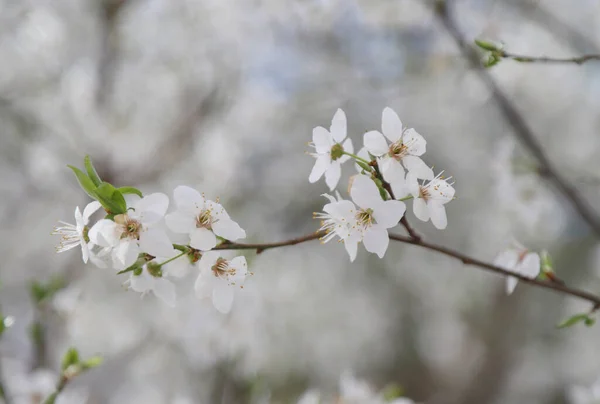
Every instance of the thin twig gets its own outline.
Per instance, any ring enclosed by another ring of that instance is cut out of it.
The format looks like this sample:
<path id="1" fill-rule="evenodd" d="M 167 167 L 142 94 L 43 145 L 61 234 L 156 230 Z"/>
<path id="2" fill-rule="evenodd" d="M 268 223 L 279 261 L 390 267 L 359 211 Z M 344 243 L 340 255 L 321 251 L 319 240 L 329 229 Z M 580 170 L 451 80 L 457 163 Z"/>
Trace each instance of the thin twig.
<path id="1" fill-rule="evenodd" d="M 576 57 L 568 58 L 560 58 L 540 56 L 530 56 L 515 54 L 507 52 L 500 50 L 498 52 L 501 57 L 506 58 L 512 59 L 519 62 L 532 63 L 548 63 L 569 64 L 571 63 L 580 65 L 584 63 L 589 61 L 600 60 L 600 54 L 588 54 Z"/>
<path id="2" fill-rule="evenodd" d="M 596 235 L 600 237 L 600 219 L 585 201 L 576 188 L 560 175 L 559 171 L 549 159 L 532 131 L 520 113 L 485 69 L 481 66 L 478 52 L 466 41 L 449 14 L 448 5 L 449 0 L 437 0 L 435 8 L 436 14 L 449 34 L 454 40 L 463 56 L 478 75 L 480 79 L 491 91 L 505 119 L 512 127 L 515 135 L 529 150 L 532 155 L 537 159 L 539 166 L 538 173 L 553 184 L 564 197 L 573 207 L 585 222 L 592 228 Z"/>
<path id="3" fill-rule="evenodd" d="M 571 288 L 563 284 L 548 282 L 536 279 L 532 279 L 520 274 L 512 272 L 506 269 L 469 256 L 449 248 L 424 241 L 421 239 L 415 239 L 409 236 L 390 234 L 390 239 L 398 242 L 415 245 L 460 260 L 463 264 L 473 266 L 505 276 L 512 276 L 527 284 L 551 290 L 585 300 L 593 304 L 593 310 L 600 309 L 600 297 L 588 292 L 577 289 Z M 326 232 L 322 231 L 308 235 L 283 241 L 269 243 L 222 243 L 214 249 L 221 250 L 256 250 L 258 254 L 264 250 L 294 245 L 320 238 L 326 235 Z"/>

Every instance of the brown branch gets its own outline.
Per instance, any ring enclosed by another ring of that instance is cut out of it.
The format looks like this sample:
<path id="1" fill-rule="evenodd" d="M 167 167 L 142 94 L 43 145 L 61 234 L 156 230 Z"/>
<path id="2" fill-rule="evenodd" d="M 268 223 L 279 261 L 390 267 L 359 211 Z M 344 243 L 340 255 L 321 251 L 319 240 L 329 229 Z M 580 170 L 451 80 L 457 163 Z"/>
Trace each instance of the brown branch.
<path id="1" fill-rule="evenodd" d="M 320 231 L 315 233 L 300 237 L 280 242 L 266 243 L 254 244 L 238 243 L 226 242 L 217 246 L 212 250 L 240 250 L 245 249 L 256 250 L 257 254 L 261 254 L 264 250 L 294 245 L 309 241 L 315 240 L 320 238 L 326 235 L 326 232 Z"/>
<path id="2" fill-rule="evenodd" d="M 600 309 L 600 297 L 588 292 L 577 289 L 571 288 L 563 284 L 543 281 L 544 280 L 532 279 L 520 274 L 512 272 L 506 269 L 469 256 L 449 248 L 406 236 L 390 234 L 390 239 L 398 242 L 415 245 L 450 257 L 461 261 L 463 264 L 473 266 L 504 276 L 511 276 L 517 278 L 522 282 L 535 286 L 582 299 L 587 301 L 593 304 L 593 310 Z M 322 231 L 300 237 L 282 241 L 270 243 L 241 243 L 225 242 L 214 248 L 216 250 L 256 250 L 257 254 L 263 252 L 264 250 L 294 245 L 313 240 L 323 237 L 326 233 Z"/>
<path id="3" fill-rule="evenodd" d="M 512 127 L 515 135 L 529 150 L 532 155 L 537 159 L 539 166 L 539 174 L 553 184 L 579 215 L 592 229 L 600 238 L 600 219 L 585 201 L 576 188 L 564 179 L 544 151 L 541 145 L 523 117 L 520 113 L 481 64 L 477 50 L 467 42 L 449 14 L 448 5 L 449 0 L 436 0 L 435 12 L 447 31 L 454 40 L 464 58 L 478 75 L 480 80 L 490 89 L 503 116 Z"/>
<path id="4" fill-rule="evenodd" d="M 576 57 L 568 58 L 560 58 L 540 56 L 530 56 L 515 54 L 499 50 L 498 53 L 500 57 L 512 59 L 519 62 L 530 63 L 548 63 L 569 64 L 571 63 L 580 65 L 584 63 L 589 61 L 600 60 L 600 54 L 588 54 Z"/>

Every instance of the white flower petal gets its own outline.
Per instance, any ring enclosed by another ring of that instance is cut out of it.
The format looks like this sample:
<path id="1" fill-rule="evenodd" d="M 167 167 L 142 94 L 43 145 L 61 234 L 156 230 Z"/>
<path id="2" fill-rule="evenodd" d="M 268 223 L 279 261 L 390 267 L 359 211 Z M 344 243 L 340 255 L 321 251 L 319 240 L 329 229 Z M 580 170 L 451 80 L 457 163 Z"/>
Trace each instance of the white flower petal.
<path id="1" fill-rule="evenodd" d="M 407 188 L 411 195 L 415 198 L 419 198 L 420 192 L 420 186 L 417 177 L 413 174 L 409 172 L 406 176 L 406 184 Z"/>
<path id="2" fill-rule="evenodd" d="M 189 259 L 185 255 L 163 266 L 163 270 L 168 276 L 177 278 L 181 278 L 185 276 L 190 272 L 191 266 Z M 171 256 L 175 256 L 180 251 L 175 250 L 175 253 Z"/>
<path id="3" fill-rule="evenodd" d="M 332 191 L 337 185 L 341 176 L 341 165 L 339 161 L 332 161 L 331 164 L 325 173 L 325 177 L 326 183 L 330 190 Z"/>
<path id="4" fill-rule="evenodd" d="M 506 278 L 506 292 L 508 295 L 512 294 L 518 282 L 518 279 L 514 277 L 510 276 Z"/>
<path id="5" fill-rule="evenodd" d="M 314 183 L 320 179 L 322 175 L 326 172 L 329 167 L 331 163 L 331 159 L 329 155 L 319 155 L 317 158 L 309 176 L 309 182 Z"/>
<path id="6" fill-rule="evenodd" d="M 83 240 L 81 244 L 82 254 L 82 258 L 84 263 L 87 263 L 89 259 L 89 254 L 90 254 L 88 246 L 86 245 L 84 241 Z"/>
<path id="7" fill-rule="evenodd" d="M 242 238 L 246 237 L 245 231 L 240 227 L 238 223 L 230 219 L 223 219 L 215 222 L 212 226 L 214 234 L 227 240 L 231 241 L 235 241 Z"/>
<path id="8" fill-rule="evenodd" d="M 78 206 L 75 207 L 74 215 L 77 227 L 82 226 L 84 225 L 84 222 L 82 214 Z"/>
<path id="9" fill-rule="evenodd" d="M 447 227 L 447 217 L 444 205 L 430 200 L 427 204 L 429 211 L 431 221 L 434 226 L 438 229 L 442 230 Z"/>
<path id="10" fill-rule="evenodd" d="M 216 246 L 217 241 L 215 236 L 213 232 L 205 228 L 198 228 L 193 230 L 190 234 L 190 246 L 194 248 L 202 251 L 206 251 L 210 250 Z"/>
<path id="11" fill-rule="evenodd" d="M 376 131 L 368 131 L 363 136 L 363 142 L 365 147 L 369 153 L 375 156 L 381 156 L 389 152 L 389 146 L 384 136 L 380 132 Z"/>
<path id="12" fill-rule="evenodd" d="M 419 156 L 423 155 L 426 151 L 426 141 L 414 128 L 410 128 L 403 132 L 403 144 L 406 145 L 408 153 L 414 156 Z"/>
<path id="13" fill-rule="evenodd" d="M 371 158 L 367 149 L 365 148 L 367 147 L 362 147 L 357 153 L 356 155 L 359 157 L 363 158 L 365 160 L 369 161 L 372 159 Z M 356 169 L 360 174 L 363 170 L 363 168 L 359 166 L 359 165 L 355 163 L 355 165 L 354 163 Z"/>
<path id="14" fill-rule="evenodd" d="M 493 263 L 497 266 L 513 271 L 517 265 L 519 258 L 519 252 L 514 249 L 510 249 L 500 253 L 495 259 Z"/>
<path id="15" fill-rule="evenodd" d="M 105 219 L 101 219 L 92 226 L 88 233 L 88 236 L 93 243 L 102 247 L 113 247 L 119 244 L 120 235 L 117 230 L 117 226 L 115 222 L 111 220 Z"/>
<path id="16" fill-rule="evenodd" d="M 168 228 L 172 231 L 176 233 L 189 233 L 196 228 L 196 221 L 194 216 L 185 213 L 181 211 L 177 211 L 169 213 L 165 217 L 165 222 Z"/>
<path id="17" fill-rule="evenodd" d="M 91 215 L 95 213 L 101 206 L 100 202 L 96 201 L 92 201 L 84 208 L 83 215 L 83 224 L 87 224 Z"/>
<path id="18" fill-rule="evenodd" d="M 423 160 L 419 157 L 408 155 L 402 159 L 402 162 L 408 171 L 413 173 L 417 178 L 431 180 L 435 177 L 432 169 L 425 164 Z"/>
<path id="19" fill-rule="evenodd" d="M 213 290 L 212 295 L 212 301 L 215 308 L 220 312 L 225 314 L 230 311 L 233 303 L 235 287 L 227 285 L 224 281 L 222 282 L 217 282 Z"/>
<path id="20" fill-rule="evenodd" d="M 167 257 L 172 253 L 173 249 L 172 243 L 164 230 L 157 228 L 152 228 L 145 231 L 141 232 L 139 240 L 140 250 L 154 256 Z"/>
<path id="21" fill-rule="evenodd" d="M 340 220 L 348 220 L 354 216 L 356 212 L 356 207 L 353 202 L 346 200 L 339 200 L 341 201 L 334 202 L 327 204 L 323 207 L 323 211 L 329 214 L 334 218 Z"/>
<path id="22" fill-rule="evenodd" d="M 381 160 L 381 164 L 380 169 L 384 179 L 390 183 L 405 179 L 405 171 L 400 162 L 393 158 L 386 158 Z"/>
<path id="23" fill-rule="evenodd" d="M 330 132 L 333 139 L 336 143 L 341 143 L 346 136 L 347 130 L 347 123 L 346 116 L 343 110 L 338 108 L 332 120 L 330 128 Z"/>
<path id="24" fill-rule="evenodd" d="M 386 107 L 382 113 L 382 130 L 384 135 L 388 139 L 393 143 L 397 141 L 401 138 L 403 129 L 402 123 L 395 111 L 388 107 Z"/>
<path id="25" fill-rule="evenodd" d="M 188 186 L 181 185 L 175 188 L 174 193 L 174 197 L 175 203 L 178 209 L 194 216 L 204 207 L 205 200 L 203 196 L 196 190 Z"/>
<path id="26" fill-rule="evenodd" d="M 230 281 L 234 282 L 237 285 L 242 285 L 247 275 L 247 262 L 245 256 L 238 256 L 229 261 L 229 266 L 237 271 L 234 276 L 230 276 Z"/>
<path id="27" fill-rule="evenodd" d="M 435 179 L 427 186 L 431 197 L 431 199 L 438 201 L 444 204 L 452 200 L 455 194 L 455 189 L 446 181 L 442 179 Z"/>
<path id="28" fill-rule="evenodd" d="M 404 198 L 410 194 L 408 186 L 404 177 L 399 177 L 389 182 L 393 192 L 396 199 Z"/>
<path id="29" fill-rule="evenodd" d="M 168 208 L 169 203 L 169 199 L 167 195 L 162 193 L 154 193 L 146 196 L 134 204 L 134 210 L 130 215 L 139 217 L 139 218 L 142 223 L 147 225 L 156 223 L 163 218 Z"/>
<path id="30" fill-rule="evenodd" d="M 174 284 L 168 280 L 163 278 L 156 278 L 154 284 L 153 293 L 159 298 L 165 302 L 168 306 L 172 307 L 176 307 L 176 293 Z"/>
<path id="31" fill-rule="evenodd" d="M 129 281 L 129 285 L 131 289 L 135 291 L 140 293 L 144 293 L 152 289 L 154 282 L 153 277 L 147 271 L 146 265 L 144 266 L 142 272 L 138 275 L 131 274 Z"/>
<path id="32" fill-rule="evenodd" d="M 528 253 L 522 260 L 519 265 L 519 272 L 528 277 L 533 278 L 537 277 L 540 271 L 540 266 L 541 264 L 539 255 L 536 253 Z"/>
<path id="33" fill-rule="evenodd" d="M 322 154 L 330 152 L 331 148 L 334 143 L 332 135 L 323 127 L 320 126 L 313 129 L 313 143 L 315 147 L 317 153 Z"/>
<path id="34" fill-rule="evenodd" d="M 124 269 L 134 264 L 138 257 L 140 250 L 136 242 L 132 241 L 125 241 L 120 243 L 118 247 L 114 251 L 119 263 L 122 265 L 119 267 L 115 265 L 115 269 Z"/>
<path id="35" fill-rule="evenodd" d="M 382 200 L 378 189 L 374 182 L 369 177 L 362 175 L 356 175 L 353 180 L 350 192 L 353 202 L 360 207 L 364 209 L 376 207 Z"/>
<path id="36" fill-rule="evenodd" d="M 381 226 L 377 225 L 373 225 L 367 229 L 364 235 L 363 239 L 363 243 L 367 251 L 377 254 L 382 259 L 389 245 L 389 236 L 387 230 Z"/>
<path id="37" fill-rule="evenodd" d="M 351 138 L 347 138 L 342 145 L 343 150 L 348 153 L 354 153 L 354 150 Z M 340 157 L 339 160 L 340 163 L 343 163 L 349 160 L 351 157 L 345 154 Z"/>
<path id="38" fill-rule="evenodd" d="M 348 237 L 343 241 L 346 250 L 349 256 L 351 262 L 353 262 L 355 259 L 357 255 L 358 243 L 359 242 L 357 238 L 358 237 Z"/>
<path id="39" fill-rule="evenodd" d="M 419 198 L 415 198 L 413 201 L 413 212 L 418 219 L 425 222 L 429 220 L 430 216 L 429 211 L 427 204 L 423 199 Z"/>
<path id="40" fill-rule="evenodd" d="M 373 214 L 377 223 L 387 229 L 393 227 L 397 225 L 404 214 L 406 210 L 406 206 L 403 202 L 395 200 L 389 200 L 384 202 L 383 202 L 375 208 Z"/>
<path id="41" fill-rule="evenodd" d="M 211 280 L 210 275 L 201 272 L 197 278 L 194 286 L 196 297 L 201 298 L 209 297 L 212 293 L 213 286 Z"/>
<path id="42" fill-rule="evenodd" d="M 202 273 L 206 272 L 207 274 L 211 274 L 211 267 L 215 264 L 217 260 L 221 255 L 219 251 L 207 251 L 202 253 L 202 255 L 198 264 L 201 272 Z"/>

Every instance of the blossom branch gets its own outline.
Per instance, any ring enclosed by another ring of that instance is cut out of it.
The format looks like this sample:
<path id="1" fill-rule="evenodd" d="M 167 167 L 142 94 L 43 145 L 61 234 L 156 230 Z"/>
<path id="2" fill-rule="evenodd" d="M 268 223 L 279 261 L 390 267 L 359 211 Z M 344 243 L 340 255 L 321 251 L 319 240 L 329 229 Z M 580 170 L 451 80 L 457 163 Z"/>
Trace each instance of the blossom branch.
<path id="1" fill-rule="evenodd" d="M 514 134 L 529 150 L 539 163 L 538 174 L 552 183 L 586 223 L 592 228 L 596 235 L 600 237 L 600 219 L 583 198 L 575 187 L 562 177 L 542 148 L 535 135 L 523 117 L 489 74 L 481 65 L 478 52 L 467 42 L 450 16 L 446 0 L 436 0 L 435 5 L 435 12 L 447 31 L 454 40 L 460 51 L 471 67 L 479 76 L 480 80 L 491 90 L 502 114 L 506 120 L 513 128 Z"/>
<path id="2" fill-rule="evenodd" d="M 600 309 L 600 297 L 591 293 L 577 289 L 569 287 L 561 283 L 551 282 L 530 278 L 521 274 L 513 272 L 503 268 L 472 257 L 444 246 L 431 243 L 408 236 L 389 234 L 390 239 L 398 242 L 415 245 L 450 257 L 461 261 L 463 264 L 472 266 L 504 276 L 509 276 L 514 277 L 525 283 L 538 287 L 579 298 L 587 301 L 593 304 L 593 311 Z M 270 243 L 235 243 L 229 242 L 223 243 L 213 249 L 217 250 L 255 250 L 258 254 L 265 250 L 295 245 L 324 237 L 328 233 L 321 231 L 309 235 L 282 241 Z"/>
<path id="3" fill-rule="evenodd" d="M 514 60 L 518 62 L 529 63 L 545 63 L 568 64 L 572 63 L 579 65 L 589 61 L 600 60 L 600 54 L 588 54 L 570 58 L 560 58 L 540 56 L 529 56 L 510 53 L 499 49 L 498 54 L 501 57 L 510 59 Z"/>

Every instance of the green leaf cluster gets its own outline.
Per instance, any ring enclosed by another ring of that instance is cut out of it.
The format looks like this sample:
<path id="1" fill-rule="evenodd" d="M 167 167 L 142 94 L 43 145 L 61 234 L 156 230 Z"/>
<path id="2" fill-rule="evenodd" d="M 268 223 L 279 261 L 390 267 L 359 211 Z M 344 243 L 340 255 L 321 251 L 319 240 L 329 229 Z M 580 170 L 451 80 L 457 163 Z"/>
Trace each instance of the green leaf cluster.
<path id="1" fill-rule="evenodd" d="M 141 197 L 143 196 L 140 190 L 129 186 L 117 188 L 108 182 L 102 181 L 93 165 L 90 156 L 85 156 L 84 163 L 85 171 L 71 165 L 68 165 L 75 175 L 82 189 L 93 199 L 98 201 L 102 205 L 109 215 L 124 214 L 127 210 L 127 206 L 123 194 L 135 194 Z"/>

